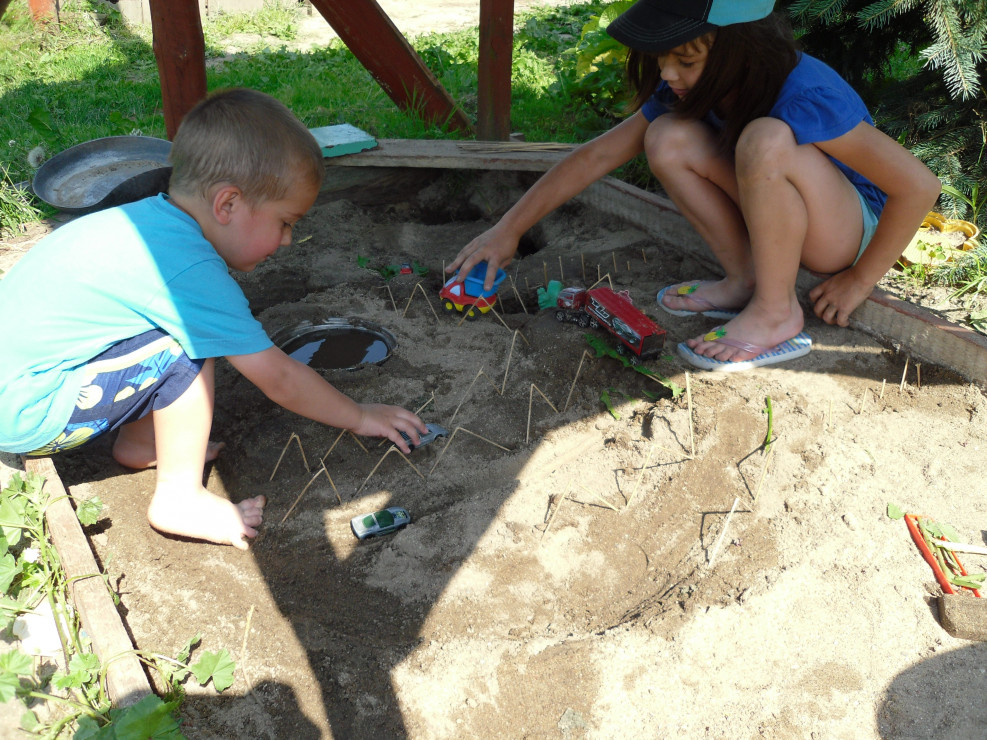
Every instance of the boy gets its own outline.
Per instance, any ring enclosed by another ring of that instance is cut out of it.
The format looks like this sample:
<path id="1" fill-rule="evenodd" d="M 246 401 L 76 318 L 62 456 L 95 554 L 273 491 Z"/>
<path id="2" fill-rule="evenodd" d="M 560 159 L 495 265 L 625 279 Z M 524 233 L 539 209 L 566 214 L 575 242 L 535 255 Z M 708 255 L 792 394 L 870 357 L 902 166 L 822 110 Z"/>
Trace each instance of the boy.
<path id="1" fill-rule="evenodd" d="M 330 385 L 317 372 L 274 347 L 227 268 L 249 271 L 290 241 L 293 225 L 314 205 L 325 169 L 321 149 L 304 125 L 280 102 L 255 90 L 235 89 L 213 94 L 187 113 L 173 142 L 169 193 L 95 213 L 62 226 L 33 248 L 0 283 L 0 315 L 13 318 L 0 365 L 0 450 L 43 456 L 81 444 L 102 433 L 119 429 L 112 456 L 122 465 L 133 468 L 157 467 L 156 487 L 147 513 L 151 526 L 163 532 L 246 548 L 263 520 L 264 495 L 234 504 L 210 493 L 202 486 L 204 464 L 217 456 L 220 446 L 209 441 L 214 395 L 214 357 L 225 356 L 236 369 L 279 405 L 317 421 L 365 435 L 388 437 L 404 452 L 410 451 L 401 431 L 416 445 L 426 426 L 415 414 L 395 406 L 356 403 Z"/>

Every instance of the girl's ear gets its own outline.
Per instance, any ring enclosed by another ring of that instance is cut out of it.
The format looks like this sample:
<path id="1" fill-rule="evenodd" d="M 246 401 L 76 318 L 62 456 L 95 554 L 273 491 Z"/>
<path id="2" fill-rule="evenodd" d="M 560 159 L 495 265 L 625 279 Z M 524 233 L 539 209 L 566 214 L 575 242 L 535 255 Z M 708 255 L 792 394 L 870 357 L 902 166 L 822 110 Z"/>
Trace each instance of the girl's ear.
<path id="1" fill-rule="evenodd" d="M 214 194 L 212 200 L 212 213 L 217 222 L 223 225 L 227 225 L 232 219 L 235 212 L 244 206 L 242 192 L 236 186 L 230 185 L 222 185 Z"/>

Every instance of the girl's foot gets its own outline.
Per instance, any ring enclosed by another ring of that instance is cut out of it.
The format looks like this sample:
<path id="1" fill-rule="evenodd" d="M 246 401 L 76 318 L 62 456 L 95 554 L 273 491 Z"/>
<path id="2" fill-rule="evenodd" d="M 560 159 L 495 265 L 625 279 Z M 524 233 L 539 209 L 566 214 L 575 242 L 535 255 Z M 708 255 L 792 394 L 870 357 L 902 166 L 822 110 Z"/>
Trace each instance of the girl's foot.
<path id="1" fill-rule="evenodd" d="M 152 527 L 159 531 L 220 544 L 230 544 L 245 551 L 249 545 L 248 540 L 257 536 L 257 527 L 261 526 L 266 498 L 262 495 L 247 499 L 236 504 L 202 489 L 191 492 L 157 488 L 148 510 L 148 520 Z"/>
<path id="2" fill-rule="evenodd" d="M 766 310 L 752 302 L 736 317 L 720 328 L 699 337 L 689 339 L 686 343 L 696 354 L 724 362 L 736 362 L 752 359 L 760 354 L 757 348 L 772 348 L 794 337 L 801 332 L 804 322 L 803 311 L 794 296 L 788 310 L 779 312 Z M 717 341 L 725 336 L 733 340 L 730 344 Z M 753 349 L 744 348 L 738 345 L 750 345 Z"/>
<path id="3" fill-rule="evenodd" d="M 658 293 L 657 302 L 662 309 L 675 316 L 684 316 L 700 314 L 719 319 L 734 319 L 750 298 L 751 292 L 748 288 L 737 287 L 734 283 L 724 279 L 720 281 L 695 281 L 668 286 Z"/>

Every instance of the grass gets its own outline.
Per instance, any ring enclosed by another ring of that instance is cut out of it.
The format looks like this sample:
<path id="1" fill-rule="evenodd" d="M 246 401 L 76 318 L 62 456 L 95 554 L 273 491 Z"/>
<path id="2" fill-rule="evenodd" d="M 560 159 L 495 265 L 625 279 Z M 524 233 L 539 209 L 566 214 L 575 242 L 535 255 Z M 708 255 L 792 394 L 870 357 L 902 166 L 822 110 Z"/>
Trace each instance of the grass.
<path id="1" fill-rule="evenodd" d="M 91 0 L 63 0 L 58 23 L 42 31 L 32 25 L 26 0 L 14 0 L 0 22 L 0 147 L 3 169 L 0 176 L 1 229 L 9 230 L 26 220 L 50 214 L 42 206 L 38 215 L 6 205 L 20 198 L 10 185 L 31 180 L 34 171 L 28 155 L 40 145 L 49 156 L 78 143 L 105 136 L 132 134 L 166 137 L 150 28 L 125 26 L 118 12 Z M 223 15 L 203 20 L 208 90 L 243 85 L 267 92 L 285 102 L 308 127 L 348 122 L 380 138 L 455 138 L 455 134 L 400 110 L 338 39 L 308 51 L 292 50 L 291 43 L 297 36 L 301 11 L 295 2 L 282 0 L 252 14 Z M 605 131 L 619 118 L 620 111 L 602 110 L 574 76 L 575 56 L 564 53 L 578 43 L 581 28 L 600 6 L 598 2 L 558 8 L 543 8 L 518 16 L 514 48 L 512 130 L 523 132 L 529 141 L 582 141 Z M 411 43 L 450 94 L 473 119 L 476 115 L 478 39 L 476 29 L 452 33 L 430 33 L 411 39 Z M 647 170 L 639 165 L 627 171 L 648 180 Z"/>

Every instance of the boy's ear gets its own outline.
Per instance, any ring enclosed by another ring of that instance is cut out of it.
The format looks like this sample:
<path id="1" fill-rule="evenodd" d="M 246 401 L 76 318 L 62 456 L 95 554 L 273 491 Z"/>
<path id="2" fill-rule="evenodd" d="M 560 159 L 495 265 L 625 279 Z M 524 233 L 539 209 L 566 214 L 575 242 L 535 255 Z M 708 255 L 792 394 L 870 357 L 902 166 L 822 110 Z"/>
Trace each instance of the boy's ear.
<path id="1" fill-rule="evenodd" d="M 231 220 L 235 212 L 244 206 L 243 196 L 241 190 L 233 185 L 223 185 L 214 193 L 212 201 L 212 212 L 215 219 L 222 225 L 227 225 Z"/>

